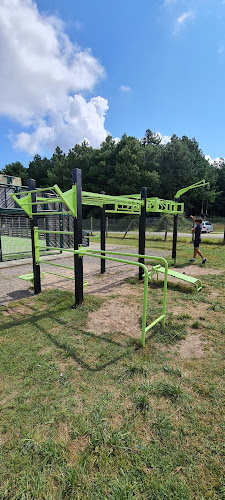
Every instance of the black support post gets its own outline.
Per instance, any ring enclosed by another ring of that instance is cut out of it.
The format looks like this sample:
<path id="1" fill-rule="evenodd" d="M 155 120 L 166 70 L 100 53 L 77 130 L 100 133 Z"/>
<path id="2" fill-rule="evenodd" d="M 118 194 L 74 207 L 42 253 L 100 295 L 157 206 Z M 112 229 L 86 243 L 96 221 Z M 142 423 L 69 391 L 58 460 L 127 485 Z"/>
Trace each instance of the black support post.
<path id="1" fill-rule="evenodd" d="M 2 248 L 1 237 L 1 226 L 0 228 L 0 262 L 3 262 Z"/>
<path id="2" fill-rule="evenodd" d="M 178 213 L 174 215 L 173 226 L 173 243 L 172 254 L 172 258 L 174 261 L 174 265 L 176 262 L 176 257 L 177 239 L 178 221 Z M 175 199 L 175 203 L 176 202 L 179 200 Z"/>
<path id="3" fill-rule="evenodd" d="M 72 180 L 73 184 L 76 184 L 77 190 L 77 218 L 74 218 L 74 250 L 78 250 L 80 244 L 82 246 L 82 180 L 81 169 L 73 169 L 72 174 Z M 74 257 L 75 286 L 75 305 L 77 306 L 83 303 L 83 258 L 75 254 Z"/>
<path id="4" fill-rule="evenodd" d="M 101 250 L 105 250 L 106 224 L 105 207 L 104 204 L 101 210 L 101 216 L 100 220 L 101 230 Z M 101 273 L 103 274 L 105 271 L 105 259 L 101 259 Z M 102 255 L 105 255 L 103 252 Z"/>
<path id="5" fill-rule="evenodd" d="M 139 254 L 144 255 L 145 255 L 145 242 L 146 222 L 146 209 L 147 191 L 147 187 L 142 187 L 141 190 L 141 199 L 145 201 L 141 208 L 141 213 L 139 217 Z M 143 276 L 144 272 L 144 271 L 140 266 L 139 269 L 139 280 L 141 280 Z M 139 262 L 144 264 L 144 258 L 139 258 Z"/>
<path id="6" fill-rule="evenodd" d="M 34 227 L 38 227 L 37 206 L 38 205 L 31 205 L 32 209 L 32 219 L 30 219 L 31 238 L 32 246 L 33 269 L 34 283 L 34 293 L 38 295 L 41 291 L 40 265 L 36 263 L 35 253 L 34 232 Z M 32 190 L 36 189 L 36 181 L 33 179 L 28 179 L 28 190 Z M 36 201 L 36 193 L 34 192 L 35 193 L 31 193 L 31 203 L 35 203 Z"/>

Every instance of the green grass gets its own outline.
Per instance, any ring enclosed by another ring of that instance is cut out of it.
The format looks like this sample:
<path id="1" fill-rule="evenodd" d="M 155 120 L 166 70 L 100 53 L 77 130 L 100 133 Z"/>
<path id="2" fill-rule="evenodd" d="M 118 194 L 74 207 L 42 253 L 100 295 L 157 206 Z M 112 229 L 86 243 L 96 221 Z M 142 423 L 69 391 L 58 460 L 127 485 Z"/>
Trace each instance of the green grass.
<path id="1" fill-rule="evenodd" d="M 3 235 L 2 237 L 1 235 L 2 249 L 3 261 L 7 260 L 11 260 L 23 258 L 32 256 L 31 243 L 31 238 L 20 237 L 12 236 L 7 236 Z M 39 241 L 40 247 L 45 248 L 46 246 L 46 241 L 42 239 Z M 44 249 L 41 253 L 46 252 Z"/>
<path id="2" fill-rule="evenodd" d="M 225 265 L 222 246 L 207 247 L 208 262 L 203 277 L 203 293 L 195 294 L 188 285 L 181 288 L 170 285 L 168 293 L 168 310 L 166 327 L 156 326 L 147 336 L 146 348 L 141 348 L 139 341 L 121 333 L 98 335 L 87 328 L 88 313 L 97 309 L 108 300 L 86 295 L 83 306 L 74 309 L 74 294 L 54 289 L 31 298 L 22 300 L 0 308 L 0 347 L 1 400 L 0 439 L 1 444 L 0 465 L 0 498 L 6 500 L 79 499 L 114 500 L 143 499 L 200 500 L 225 498 L 224 467 L 224 341 L 225 331 L 224 312 L 225 302 L 224 289 Z M 181 341 L 189 338 L 189 334 L 197 338 L 201 337 L 204 356 L 182 358 L 177 351 Z M 162 299 L 162 281 L 149 287 L 150 301 L 149 318 L 156 313 Z M 178 249 L 180 265 L 186 265 L 189 247 L 180 241 Z M 142 286 L 135 281 L 130 280 L 132 291 Z M 207 274 L 209 268 L 220 269 L 220 274 Z M 162 248 L 162 243 L 154 242 L 151 248 Z M 176 316 L 176 307 L 182 310 Z M 169 242 L 164 246 L 169 251 Z"/>

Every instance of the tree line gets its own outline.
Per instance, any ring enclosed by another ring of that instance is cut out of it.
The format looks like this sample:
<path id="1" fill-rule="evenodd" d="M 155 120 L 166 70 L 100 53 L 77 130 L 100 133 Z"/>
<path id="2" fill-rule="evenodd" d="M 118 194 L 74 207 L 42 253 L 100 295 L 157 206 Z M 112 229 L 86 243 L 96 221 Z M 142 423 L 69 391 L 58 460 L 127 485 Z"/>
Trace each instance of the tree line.
<path id="1" fill-rule="evenodd" d="M 85 140 L 81 145 L 76 144 L 66 155 L 58 146 L 50 159 L 36 154 L 27 169 L 19 162 L 7 164 L 1 172 L 9 176 L 18 176 L 22 178 L 23 185 L 27 185 L 27 181 L 29 177 L 36 179 L 37 187 L 45 187 L 57 184 L 63 191 L 71 188 L 71 172 L 73 168 L 80 168 L 82 172 L 82 190 L 99 193 L 104 192 L 111 195 L 126 195 L 139 193 L 142 186 L 146 186 L 148 190 L 148 197 L 156 197 L 173 200 L 177 191 L 204 178 L 211 184 L 209 189 L 202 188 L 190 190 L 179 200 L 184 202 L 187 216 L 191 213 L 225 217 L 225 164 L 223 159 L 219 164 L 211 165 L 205 158 L 195 138 L 190 139 L 186 136 L 179 137 L 174 134 L 166 145 L 162 144 L 160 137 L 147 128 L 144 138 L 140 140 L 135 137 L 124 134 L 118 143 L 109 134 L 99 149 L 92 148 Z"/>

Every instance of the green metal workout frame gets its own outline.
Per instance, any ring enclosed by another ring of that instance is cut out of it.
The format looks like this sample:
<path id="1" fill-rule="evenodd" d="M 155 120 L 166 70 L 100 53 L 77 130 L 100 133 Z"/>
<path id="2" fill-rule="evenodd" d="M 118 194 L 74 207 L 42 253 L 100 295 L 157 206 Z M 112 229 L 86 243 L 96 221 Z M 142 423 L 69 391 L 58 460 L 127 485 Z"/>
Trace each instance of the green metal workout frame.
<path id="1" fill-rule="evenodd" d="M 145 238 L 146 212 L 174 213 L 176 215 L 184 212 L 184 204 L 177 201 L 161 200 L 157 198 L 147 198 L 147 188 L 142 188 L 140 195 L 122 196 L 113 196 L 86 192 L 82 192 L 81 181 L 81 169 L 74 169 L 72 173 L 72 178 L 73 184 L 71 189 L 64 194 L 57 185 L 45 188 L 36 188 L 36 182 L 30 178 L 28 187 L 29 191 L 20 192 L 19 199 L 16 194 L 10 195 L 29 216 L 31 221 L 31 228 L 33 263 L 34 289 L 35 294 L 41 292 L 41 284 L 40 263 L 46 263 L 40 260 L 39 251 L 39 244 L 38 233 L 70 234 L 70 231 L 56 231 L 38 230 L 37 223 L 37 215 L 72 214 L 74 219 L 74 249 L 63 249 L 66 251 L 73 252 L 74 256 L 75 288 L 75 304 L 78 305 L 83 302 L 83 264 L 82 260 L 83 256 L 87 255 L 101 259 L 101 271 L 104 272 L 105 268 L 102 264 L 103 261 L 110 260 L 121 262 L 139 267 L 139 279 L 144 278 L 144 297 L 142 327 L 142 346 L 145 342 L 145 335 L 147 331 L 160 321 L 165 325 L 166 298 L 168 267 L 167 261 L 161 257 L 149 256 L 145 254 Z M 94 205 L 102 208 L 102 213 L 101 236 L 105 229 L 104 221 L 105 217 L 105 212 L 114 213 L 139 214 L 139 253 L 135 254 L 112 252 L 106 251 L 103 247 L 105 244 L 105 239 L 101 237 L 101 249 L 97 251 L 82 248 L 82 204 L 87 205 Z M 163 299 L 163 307 L 162 314 L 154 321 L 146 327 L 147 296 L 147 291 L 149 275 L 147 268 L 144 263 L 144 258 L 161 261 L 165 267 L 165 273 Z M 62 203 L 66 205 L 68 211 L 57 212 L 50 210 L 37 211 L 37 206 L 42 204 L 46 206 L 51 203 Z M 37 196 L 37 192 L 53 191 L 57 197 L 43 197 Z M 107 256 L 111 254 L 118 256 L 139 258 L 137 262 Z M 65 268 L 74 269 L 68 266 L 62 266 L 48 262 L 47 264 Z M 184 192 L 193 186 L 180 191 Z M 62 276 L 55 273 L 49 273 L 55 275 Z M 21 195 L 26 195 L 22 198 L 21 199 Z M 48 249 L 52 248 L 47 246 Z"/>
<path id="2" fill-rule="evenodd" d="M 127 197 L 114 197 L 102 194 L 102 195 L 86 193 L 82 193 L 81 182 L 81 169 L 74 169 L 72 173 L 73 184 L 72 189 L 63 194 L 60 188 L 56 185 L 46 188 L 36 188 L 35 180 L 29 179 L 28 191 L 20 193 L 20 199 L 14 194 L 10 195 L 30 217 L 31 226 L 33 264 L 33 271 L 34 291 L 36 294 L 41 292 L 41 281 L 40 264 L 46 262 L 40 259 L 39 249 L 40 250 L 38 234 L 42 233 L 67 234 L 71 232 L 67 231 L 51 231 L 38 229 L 37 220 L 38 215 L 43 215 L 50 214 L 55 215 L 55 211 L 45 210 L 37 211 L 37 205 L 46 205 L 52 203 L 64 203 L 74 218 L 74 249 L 63 249 L 74 254 L 75 290 L 75 302 L 76 306 L 83 302 L 83 265 L 82 258 L 86 255 L 101 259 L 101 261 L 109 260 L 137 266 L 139 267 L 139 279 L 141 269 L 141 275 L 144 279 L 143 315 L 142 320 L 142 338 L 141 342 L 144 347 L 145 343 L 145 336 L 147 331 L 160 321 L 165 325 L 166 304 L 167 284 L 168 264 L 166 260 L 160 257 L 150 256 L 143 254 L 132 254 L 124 252 L 110 252 L 102 248 L 98 251 L 83 249 L 82 244 L 82 204 L 88 204 L 92 203 L 101 207 L 104 212 L 106 206 L 113 205 L 115 213 L 121 210 L 125 213 L 137 213 L 141 214 L 140 219 L 146 217 L 147 188 L 142 188 L 141 196 L 135 195 L 132 200 Z M 151 323 L 150 325 L 146 326 L 147 303 L 147 296 L 149 275 L 148 270 L 144 262 L 144 258 L 160 261 L 165 267 L 165 276 L 163 294 L 163 301 L 162 314 Z M 57 197 L 49 198 L 37 196 L 37 193 L 42 191 L 54 191 Z M 47 262 L 50 265 L 71 269 L 71 266 L 68 266 Z M 126 258 L 128 257 L 134 257 L 139 259 L 139 262 L 134 262 Z M 181 211 L 182 209 L 182 204 L 178 204 Z M 50 273 L 58 276 L 62 276 L 55 273 Z M 163 209 L 168 210 L 168 205 Z M 63 215 L 68 212 L 62 211 Z M 54 248 L 61 251 L 61 248 Z M 145 224 L 141 227 L 145 229 Z M 52 248 L 47 246 L 46 249 Z M 126 257 L 122 259 L 118 257 Z"/>

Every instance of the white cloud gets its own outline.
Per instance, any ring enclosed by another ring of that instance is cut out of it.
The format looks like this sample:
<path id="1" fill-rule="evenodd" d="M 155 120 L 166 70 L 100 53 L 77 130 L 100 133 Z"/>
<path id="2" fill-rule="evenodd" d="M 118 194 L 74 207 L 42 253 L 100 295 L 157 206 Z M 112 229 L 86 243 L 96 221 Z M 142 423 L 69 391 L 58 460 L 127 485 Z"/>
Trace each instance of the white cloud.
<path id="1" fill-rule="evenodd" d="M 162 135 L 160 132 L 157 132 L 153 135 L 159 136 L 161 140 L 161 144 L 166 145 L 169 141 L 170 143 L 171 137 L 166 135 Z"/>
<path id="2" fill-rule="evenodd" d="M 218 158 L 218 157 L 213 159 L 210 155 L 206 155 L 205 158 L 211 165 L 213 164 L 219 166 L 220 166 L 224 163 L 225 159 L 223 158 Z"/>
<path id="3" fill-rule="evenodd" d="M 181 25 L 188 19 L 193 19 L 194 17 L 194 15 L 192 11 L 187 11 L 189 12 L 184 12 L 181 16 L 177 18 L 177 23 Z"/>
<path id="4" fill-rule="evenodd" d="M 131 91 L 131 87 L 125 85 L 121 85 L 120 88 L 121 92 L 127 92 Z"/>
<path id="5" fill-rule="evenodd" d="M 19 123 L 23 127 L 23 131 L 12 139 L 15 148 L 31 153 L 40 152 L 41 146 L 53 149 L 58 145 L 65 150 L 86 138 L 96 148 L 105 138 L 107 133 L 104 127 L 105 115 L 108 109 L 108 101 L 101 97 L 94 97 L 88 102 L 81 96 L 82 91 L 92 91 L 97 81 L 105 76 L 104 68 L 92 54 L 90 49 L 82 49 L 77 45 L 72 43 L 64 31 L 63 24 L 57 17 L 40 15 L 36 5 L 32 0 L 1 0 L 0 7 L 0 57 L 1 61 L 0 84 L 1 99 L 0 104 L 0 114 Z M 30 127 L 28 132 L 25 127 Z"/>
<path id="6" fill-rule="evenodd" d="M 173 34 L 176 35 L 178 34 L 181 29 L 188 20 L 194 19 L 195 15 L 194 15 L 193 11 L 188 11 L 186 12 L 185 12 L 176 19 L 175 28 Z"/>

